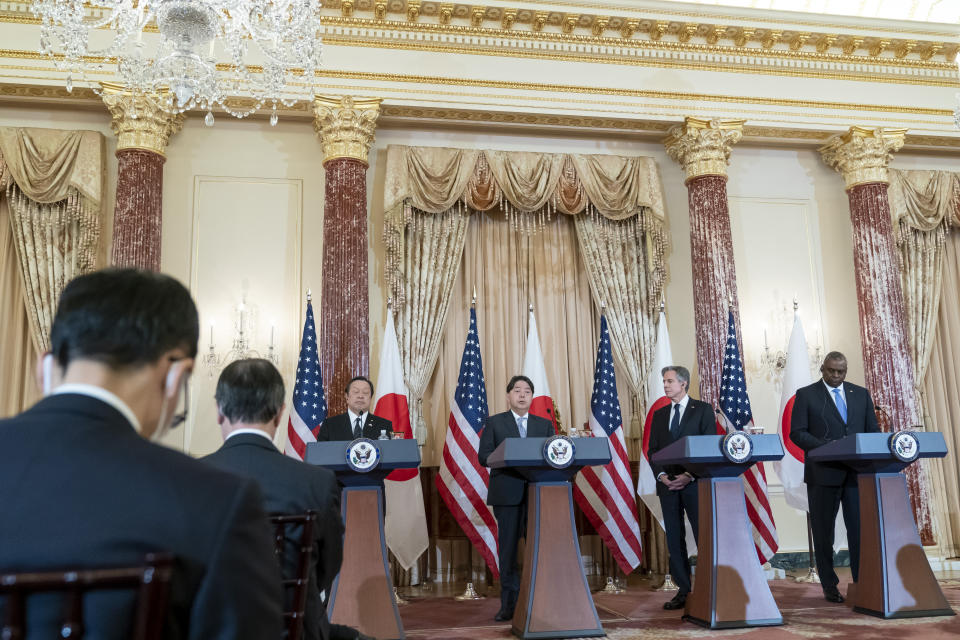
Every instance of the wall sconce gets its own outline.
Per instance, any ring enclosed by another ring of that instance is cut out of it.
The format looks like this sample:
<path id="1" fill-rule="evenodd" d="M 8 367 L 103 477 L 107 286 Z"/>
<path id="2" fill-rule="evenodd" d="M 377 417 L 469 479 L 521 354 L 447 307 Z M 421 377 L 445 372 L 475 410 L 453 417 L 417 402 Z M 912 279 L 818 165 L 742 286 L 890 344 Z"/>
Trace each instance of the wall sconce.
<path id="1" fill-rule="evenodd" d="M 778 384 L 783 374 L 787 359 L 786 351 L 771 349 L 768 342 L 767 328 L 764 327 L 763 351 L 759 360 L 760 370 L 766 378 Z M 817 378 L 823 355 L 823 350 L 819 330 L 816 330 L 816 338 L 813 344 L 807 342 L 807 349 L 811 372 L 813 379 Z M 785 331 L 780 332 L 787 336 L 789 342 L 794 320 L 799 311 L 798 301 L 794 298 L 793 305 L 793 314 L 788 317 L 786 309 L 783 309 L 784 319 L 783 317 Z"/>
<path id="2" fill-rule="evenodd" d="M 238 359 L 253 358 L 265 358 L 279 368 L 279 354 L 276 349 L 275 332 L 275 324 L 271 322 L 270 337 L 266 355 L 262 355 L 259 351 L 251 347 L 250 336 L 256 329 L 257 311 L 256 306 L 250 307 L 244 298 L 237 306 L 234 313 L 235 320 L 234 325 L 235 332 L 230 349 L 224 353 L 219 352 L 215 346 L 214 331 L 214 324 L 211 320 L 209 327 L 209 343 L 208 350 L 203 359 L 203 364 L 208 371 L 211 378 L 230 363 Z"/>

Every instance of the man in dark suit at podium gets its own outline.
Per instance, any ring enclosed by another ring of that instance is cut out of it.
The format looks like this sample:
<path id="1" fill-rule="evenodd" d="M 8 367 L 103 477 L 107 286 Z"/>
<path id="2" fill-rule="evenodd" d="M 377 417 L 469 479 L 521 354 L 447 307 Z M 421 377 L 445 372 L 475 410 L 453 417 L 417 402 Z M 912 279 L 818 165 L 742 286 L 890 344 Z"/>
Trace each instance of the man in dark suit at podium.
<path id="1" fill-rule="evenodd" d="M 333 472 L 321 467 L 307 464 L 284 455 L 274 446 L 273 440 L 284 409 L 284 385 L 281 375 L 270 361 L 263 359 L 246 359 L 233 362 L 224 369 L 216 386 L 217 419 L 225 442 L 219 450 L 205 457 L 203 461 L 221 470 L 256 481 L 263 492 L 266 511 L 272 514 L 300 515 L 310 509 L 316 512 L 309 586 L 304 621 L 304 639 L 315 640 L 331 638 L 330 626 L 320 592 L 328 593 L 342 562 L 343 528 L 340 511 L 340 490 Z M 301 527 L 287 527 L 283 571 L 284 577 L 291 579 L 297 577 Z M 347 637 L 357 638 L 356 631 Z"/>
<path id="2" fill-rule="evenodd" d="M 493 469 L 490 473 L 487 504 L 492 506 L 498 527 L 499 568 L 501 586 L 501 607 L 495 617 L 496 621 L 512 620 L 519 593 L 520 582 L 519 569 L 517 563 L 517 547 L 520 537 L 525 537 L 527 509 L 527 480 L 521 475 L 512 469 Z M 507 386 L 507 402 L 511 410 L 488 417 L 481 433 L 478 448 L 478 462 L 487 467 L 487 459 L 506 438 L 527 437 L 548 437 L 554 435 L 553 425 L 548 419 L 529 414 L 534 390 L 532 381 L 524 375 L 512 376 Z"/>
<path id="3" fill-rule="evenodd" d="M 691 575 L 686 538 L 684 515 L 689 519 L 694 533 L 698 534 L 698 489 L 693 475 L 680 465 L 662 465 L 651 463 L 652 470 L 657 480 L 657 492 L 662 508 L 668 551 L 670 572 L 679 590 L 674 597 L 663 605 L 664 609 L 673 610 L 683 608 L 691 588 Z M 652 417 L 648 452 L 650 456 L 679 439 L 687 436 L 704 435 L 713 435 L 717 433 L 715 415 L 709 404 L 690 398 L 687 392 L 690 379 L 689 371 L 683 366 L 670 366 L 662 369 L 664 393 L 670 400 L 672 404 L 659 408 Z"/>
<path id="4" fill-rule="evenodd" d="M 793 442 L 806 452 L 854 433 L 879 432 L 873 401 L 867 389 L 844 381 L 847 370 L 847 361 L 842 353 L 834 351 L 827 354 L 821 367 L 822 380 L 797 390 L 791 415 L 790 436 Z M 838 590 L 839 579 L 833 567 L 835 525 L 838 509 L 842 506 L 844 521 L 847 532 L 852 578 L 855 583 L 858 579 L 860 530 L 857 474 L 843 463 L 815 462 L 806 459 L 804 466 L 804 480 L 807 486 L 811 526 L 817 567 L 825 599 L 831 602 L 841 603 L 845 600 Z"/>
<path id="5" fill-rule="evenodd" d="M 187 289 L 169 276 L 131 269 L 110 269 L 78 277 L 67 284 L 60 297 L 49 340 L 60 386 L 26 412 L 0 423 L 0 573 L 140 565 L 148 552 L 170 552 L 176 559 L 164 636 L 195 640 L 280 639 L 282 623 L 280 572 L 273 554 L 272 539 L 257 483 L 216 470 L 172 449 L 150 443 L 186 415 L 176 409 L 196 354 L 199 329 L 197 310 Z M 131 638 L 135 597 L 133 590 L 108 590 L 85 596 L 84 637 L 112 640 Z M 55 596 L 28 600 L 28 638 L 60 638 L 64 599 Z M 0 597 L 0 621 L 5 617 Z"/>
<path id="6" fill-rule="evenodd" d="M 381 432 L 385 432 L 387 436 L 392 438 L 392 426 L 389 420 L 375 415 L 369 412 L 374 392 L 373 383 L 367 378 L 363 376 L 356 376 L 350 380 L 345 389 L 345 397 L 348 408 L 347 412 L 329 417 L 324 422 L 317 437 L 317 441 L 349 441 L 362 437 L 376 440 L 381 436 Z"/>

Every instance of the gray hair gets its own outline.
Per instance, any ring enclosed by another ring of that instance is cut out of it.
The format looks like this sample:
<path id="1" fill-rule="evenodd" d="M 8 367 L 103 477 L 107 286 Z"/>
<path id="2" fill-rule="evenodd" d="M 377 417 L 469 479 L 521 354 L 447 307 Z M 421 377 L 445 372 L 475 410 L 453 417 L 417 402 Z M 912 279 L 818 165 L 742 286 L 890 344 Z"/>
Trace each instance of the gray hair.
<path id="1" fill-rule="evenodd" d="M 841 352 L 837 351 L 832 351 L 827 353 L 823 360 L 823 364 L 830 360 L 839 360 L 847 362 L 846 357 Z"/>
<path id="2" fill-rule="evenodd" d="M 224 369 L 220 376 L 216 387 L 215 398 L 221 414 L 233 423 L 263 424 L 275 418 L 283 406 L 284 386 L 282 377 L 274 365 L 266 359 L 242 359 L 233 362 Z"/>
<path id="3" fill-rule="evenodd" d="M 679 365 L 671 365 L 663 368 L 661 371 L 661 376 L 665 375 L 669 371 L 674 371 L 678 379 L 678 380 L 684 382 L 689 389 L 690 377 L 690 373 L 688 369 Z"/>

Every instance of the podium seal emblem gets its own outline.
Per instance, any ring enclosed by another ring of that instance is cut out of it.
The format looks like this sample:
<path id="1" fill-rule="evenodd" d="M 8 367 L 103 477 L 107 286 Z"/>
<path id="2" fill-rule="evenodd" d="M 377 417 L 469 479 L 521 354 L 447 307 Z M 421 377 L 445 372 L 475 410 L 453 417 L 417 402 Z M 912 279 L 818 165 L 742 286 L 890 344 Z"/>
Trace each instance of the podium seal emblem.
<path id="1" fill-rule="evenodd" d="M 548 465 L 557 469 L 563 469 L 569 467 L 573 462 L 575 455 L 575 446 L 573 442 L 569 437 L 561 435 L 556 435 L 547 439 L 543 448 L 543 456 Z"/>
<path id="2" fill-rule="evenodd" d="M 727 460 L 733 463 L 740 464 L 748 462 L 752 456 L 753 444 L 749 436 L 745 433 L 741 431 L 734 431 L 729 433 L 722 439 L 721 444 L 722 453 Z"/>
<path id="3" fill-rule="evenodd" d="M 378 466 L 380 461 L 381 455 L 380 449 L 375 445 L 373 441 L 367 438 L 360 438 L 351 442 L 346 449 L 346 461 L 349 468 L 356 472 L 365 473 L 370 471 Z"/>
<path id="4" fill-rule="evenodd" d="M 901 431 L 891 434 L 888 442 L 890 450 L 893 456 L 902 462 L 909 463 L 917 459 L 920 453 L 919 442 L 915 433 L 910 431 Z"/>

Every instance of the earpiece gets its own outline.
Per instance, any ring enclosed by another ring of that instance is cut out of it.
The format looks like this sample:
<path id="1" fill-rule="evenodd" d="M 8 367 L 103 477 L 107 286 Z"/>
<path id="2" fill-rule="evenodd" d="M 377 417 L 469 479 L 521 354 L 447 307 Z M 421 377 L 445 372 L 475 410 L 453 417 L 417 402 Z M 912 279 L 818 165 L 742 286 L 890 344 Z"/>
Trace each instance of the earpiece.
<path id="1" fill-rule="evenodd" d="M 45 396 L 49 395 L 52 391 L 52 379 L 54 362 L 54 358 L 53 354 L 48 352 L 43 356 L 42 363 L 42 394 Z"/>

